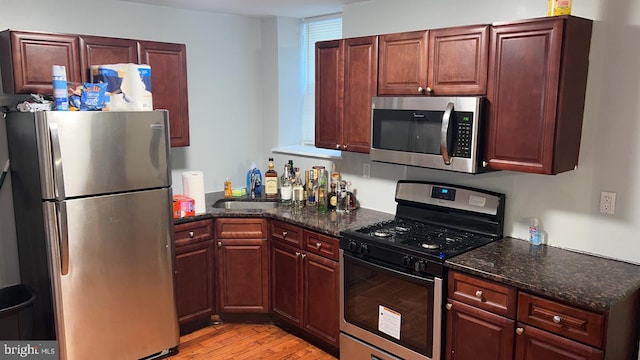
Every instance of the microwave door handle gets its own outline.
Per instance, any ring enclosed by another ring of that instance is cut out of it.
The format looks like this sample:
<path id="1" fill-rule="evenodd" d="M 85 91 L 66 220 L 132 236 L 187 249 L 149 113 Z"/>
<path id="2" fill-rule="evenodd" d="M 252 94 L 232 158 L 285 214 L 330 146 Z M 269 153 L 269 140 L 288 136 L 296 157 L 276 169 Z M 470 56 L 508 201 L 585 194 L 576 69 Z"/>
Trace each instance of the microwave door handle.
<path id="1" fill-rule="evenodd" d="M 448 150 L 449 149 L 448 142 L 448 135 L 450 123 L 451 115 L 455 105 L 451 102 L 449 102 L 446 107 L 446 109 L 443 115 L 441 130 L 441 135 L 440 144 L 442 156 L 445 165 L 450 165 L 451 161 Z"/>

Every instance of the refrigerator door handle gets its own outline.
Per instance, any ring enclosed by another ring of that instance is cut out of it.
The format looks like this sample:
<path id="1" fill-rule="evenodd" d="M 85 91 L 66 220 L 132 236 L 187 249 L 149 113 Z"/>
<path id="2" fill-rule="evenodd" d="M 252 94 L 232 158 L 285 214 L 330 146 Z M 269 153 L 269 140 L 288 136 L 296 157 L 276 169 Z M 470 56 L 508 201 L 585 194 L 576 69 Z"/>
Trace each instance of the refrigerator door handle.
<path id="1" fill-rule="evenodd" d="M 49 123 L 49 129 L 51 144 L 52 156 L 52 160 L 54 168 L 53 170 L 55 189 L 55 198 L 60 201 L 65 199 L 65 195 L 64 186 L 63 165 L 58 127 L 58 123 Z"/>
<path id="2" fill-rule="evenodd" d="M 61 275 L 67 275 L 69 271 L 69 240 L 68 235 L 67 212 L 67 206 L 65 202 L 61 202 L 57 204 L 58 231 L 60 254 L 61 271 Z"/>

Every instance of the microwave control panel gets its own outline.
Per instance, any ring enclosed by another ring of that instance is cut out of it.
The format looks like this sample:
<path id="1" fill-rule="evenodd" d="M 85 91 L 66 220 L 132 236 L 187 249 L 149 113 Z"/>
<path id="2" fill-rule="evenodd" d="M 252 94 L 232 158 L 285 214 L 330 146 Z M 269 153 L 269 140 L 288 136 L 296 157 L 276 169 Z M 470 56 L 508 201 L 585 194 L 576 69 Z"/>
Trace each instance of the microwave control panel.
<path id="1" fill-rule="evenodd" d="M 458 157 L 467 158 L 471 158 L 471 146 L 473 118 L 473 114 L 465 112 L 455 112 L 456 136 L 456 142 L 454 150 L 453 156 Z"/>

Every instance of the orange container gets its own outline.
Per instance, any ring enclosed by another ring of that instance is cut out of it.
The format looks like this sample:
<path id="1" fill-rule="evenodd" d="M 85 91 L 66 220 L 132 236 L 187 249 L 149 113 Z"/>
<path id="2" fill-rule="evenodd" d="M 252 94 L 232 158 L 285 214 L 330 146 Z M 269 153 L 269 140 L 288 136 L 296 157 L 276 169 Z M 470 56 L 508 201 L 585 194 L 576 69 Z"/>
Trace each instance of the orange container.
<path id="1" fill-rule="evenodd" d="M 182 195 L 173 195 L 173 218 L 179 218 L 191 216 L 195 216 L 195 200 L 189 197 Z"/>

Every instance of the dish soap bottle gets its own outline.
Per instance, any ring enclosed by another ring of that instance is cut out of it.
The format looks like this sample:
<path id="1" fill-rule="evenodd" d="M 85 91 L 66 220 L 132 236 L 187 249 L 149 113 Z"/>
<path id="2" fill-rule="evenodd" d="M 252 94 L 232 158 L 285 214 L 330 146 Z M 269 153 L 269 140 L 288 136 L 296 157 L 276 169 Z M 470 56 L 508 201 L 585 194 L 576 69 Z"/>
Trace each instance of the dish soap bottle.
<path id="1" fill-rule="evenodd" d="M 232 196 L 232 185 L 229 179 L 227 177 L 227 179 L 224 183 L 224 198 L 231 198 Z"/>

